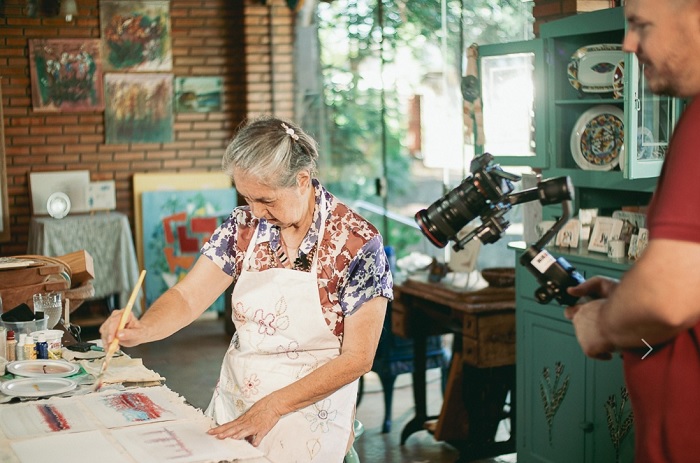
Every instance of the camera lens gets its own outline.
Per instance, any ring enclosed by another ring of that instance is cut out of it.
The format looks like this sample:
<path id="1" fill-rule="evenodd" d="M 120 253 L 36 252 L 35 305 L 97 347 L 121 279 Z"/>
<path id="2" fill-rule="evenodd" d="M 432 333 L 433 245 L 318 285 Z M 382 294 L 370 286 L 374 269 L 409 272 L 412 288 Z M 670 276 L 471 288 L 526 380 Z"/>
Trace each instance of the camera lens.
<path id="1" fill-rule="evenodd" d="M 415 219 L 424 235 L 437 247 L 445 247 L 450 240 L 466 225 L 475 218 L 479 216 L 484 209 L 489 207 L 484 196 L 475 187 L 473 178 L 469 177 L 458 186 L 428 207 L 419 211 L 415 215 Z"/>

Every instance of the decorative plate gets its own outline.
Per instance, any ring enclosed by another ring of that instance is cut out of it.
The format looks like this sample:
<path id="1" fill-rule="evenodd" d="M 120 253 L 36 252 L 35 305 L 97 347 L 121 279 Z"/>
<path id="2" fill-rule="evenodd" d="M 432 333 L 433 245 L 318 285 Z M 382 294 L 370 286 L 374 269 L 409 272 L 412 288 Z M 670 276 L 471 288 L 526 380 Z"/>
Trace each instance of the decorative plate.
<path id="1" fill-rule="evenodd" d="M 30 377 L 66 377 L 78 373 L 79 369 L 79 365 L 62 360 L 22 360 L 9 363 L 6 368 L 7 372 L 17 376 Z"/>
<path id="2" fill-rule="evenodd" d="M 64 217 L 69 213 L 71 206 L 70 198 L 66 194 L 62 192 L 55 192 L 50 195 L 47 201 L 47 210 L 50 216 L 54 218 L 60 219 Z"/>
<path id="3" fill-rule="evenodd" d="M 47 378 L 25 378 L 9 380 L 0 384 L 0 391 L 6 395 L 20 397 L 44 397 L 64 393 L 72 390 L 77 387 L 77 383 L 69 379 L 49 377 Z"/>
<path id="4" fill-rule="evenodd" d="M 622 98 L 624 95 L 624 59 L 617 64 L 613 73 L 613 94 L 614 98 Z"/>
<path id="5" fill-rule="evenodd" d="M 639 126 L 637 133 L 637 159 L 644 160 L 653 159 L 657 157 L 655 154 L 655 145 L 654 147 L 655 140 L 652 131 L 648 128 L 643 126 Z"/>
<path id="6" fill-rule="evenodd" d="M 578 166 L 585 170 L 610 170 L 617 166 L 620 158 L 624 153 L 624 113 L 620 108 L 610 105 L 599 105 L 591 108 L 582 114 L 574 125 L 570 139 L 570 146 L 573 157 Z"/>
<path id="7" fill-rule="evenodd" d="M 598 44 L 580 47 L 571 57 L 567 70 L 568 77 L 571 84 L 574 88 L 586 93 L 598 93 L 613 92 L 613 78 L 614 72 L 619 62 L 624 60 L 624 53 L 620 44 Z"/>

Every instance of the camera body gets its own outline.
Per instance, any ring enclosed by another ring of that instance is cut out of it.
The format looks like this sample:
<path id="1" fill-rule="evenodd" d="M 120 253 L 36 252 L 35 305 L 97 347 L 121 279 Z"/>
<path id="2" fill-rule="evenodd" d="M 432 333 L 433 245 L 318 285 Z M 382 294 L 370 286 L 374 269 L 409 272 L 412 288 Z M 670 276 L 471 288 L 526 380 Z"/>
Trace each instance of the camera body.
<path id="1" fill-rule="evenodd" d="M 503 171 L 497 164 L 493 164 L 493 155 L 486 153 L 472 160 L 470 168 L 472 174 L 459 185 L 429 206 L 415 214 L 415 220 L 423 233 L 436 247 L 445 247 L 449 241 L 454 241 L 453 248 L 458 251 L 469 241 L 476 238 L 485 244 L 497 242 L 509 224 L 504 215 L 516 204 L 537 200 L 544 205 L 562 203 L 562 215 L 548 231 L 521 256 L 520 261 L 536 278 L 541 286 L 535 292 L 536 299 L 543 304 L 555 299 L 562 305 L 574 305 L 577 299 L 566 292 L 568 288 L 582 283 L 584 279 L 579 272 L 563 258 L 556 259 L 543 248 L 568 221 L 574 190 L 569 177 L 561 177 L 540 181 L 536 187 L 515 193 L 512 182 L 520 180 L 520 176 Z M 458 232 L 478 216 L 481 220 L 481 224 L 461 239 L 457 239 Z"/>

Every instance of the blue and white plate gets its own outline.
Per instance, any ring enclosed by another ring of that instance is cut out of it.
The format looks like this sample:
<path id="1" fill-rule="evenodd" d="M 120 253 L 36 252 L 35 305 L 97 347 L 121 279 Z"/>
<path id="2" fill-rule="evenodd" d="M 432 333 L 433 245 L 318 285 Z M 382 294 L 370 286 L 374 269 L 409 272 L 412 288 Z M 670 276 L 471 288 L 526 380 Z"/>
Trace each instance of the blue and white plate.
<path id="1" fill-rule="evenodd" d="M 597 105 L 584 112 L 578 119 L 573 128 L 570 139 L 570 147 L 574 160 L 579 167 L 585 170 L 607 171 L 616 167 L 619 163 L 620 158 L 624 155 L 624 113 L 620 108 L 610 105 Z"/>

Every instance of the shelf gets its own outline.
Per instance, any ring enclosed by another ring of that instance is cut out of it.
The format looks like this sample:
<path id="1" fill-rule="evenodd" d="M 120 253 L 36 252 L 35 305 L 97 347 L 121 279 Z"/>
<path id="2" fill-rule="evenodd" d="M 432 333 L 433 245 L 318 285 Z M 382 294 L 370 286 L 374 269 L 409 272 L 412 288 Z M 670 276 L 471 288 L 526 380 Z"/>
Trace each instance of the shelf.
<path id="1" fill-rule="evenodd" d="M 617 170 L 607 171 L 590 171 L 574 168 L 561 168 L 556 167 L 543 170 L 543 177 L 549 178 L 553 177 L 566 176 L 570 177 L 575 187 L 579 188 L 583 187 L 616 190 L 631 190 L 641 192 L 653 192 L 657 182 L 657 178 L 639 179 L 625 179 L 622 172 Z"/>
<path id="2" fill-rule="evenodd" d="M 625 102 L 621 99 L 609 98 L 604 98 L 596 99 L 587 97 L 586 99 L 559 99 L 554 101 L 554 105 L 565 106 L 563 105 L 586 106 L 604 104 L 621 105 Z"/>

